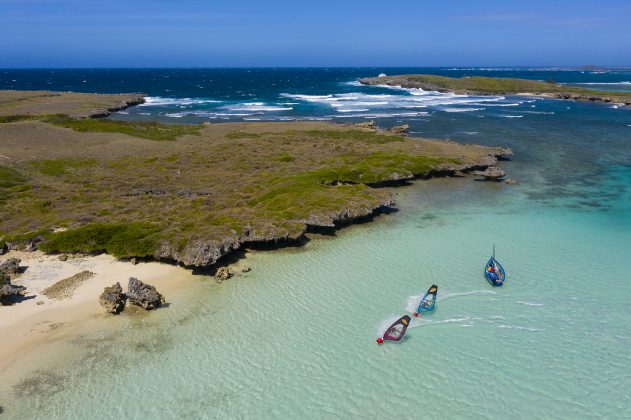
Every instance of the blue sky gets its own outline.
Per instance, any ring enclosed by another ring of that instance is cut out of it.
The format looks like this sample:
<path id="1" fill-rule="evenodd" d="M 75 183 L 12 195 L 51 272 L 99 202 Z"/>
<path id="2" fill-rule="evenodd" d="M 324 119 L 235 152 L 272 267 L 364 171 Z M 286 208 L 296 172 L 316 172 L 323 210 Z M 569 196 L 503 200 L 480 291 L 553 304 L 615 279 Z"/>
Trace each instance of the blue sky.
<path id="1" fill-rule="evenodd" d="M 369 0 L 271 1 L 235 0 L 228 1 L 196 0 L 0 0 L 0 67 L 151 67 L 336 66 L 467 66 L 542 65 L 631 65 L 631 0 L 423 0 L 375 1 Z"/>

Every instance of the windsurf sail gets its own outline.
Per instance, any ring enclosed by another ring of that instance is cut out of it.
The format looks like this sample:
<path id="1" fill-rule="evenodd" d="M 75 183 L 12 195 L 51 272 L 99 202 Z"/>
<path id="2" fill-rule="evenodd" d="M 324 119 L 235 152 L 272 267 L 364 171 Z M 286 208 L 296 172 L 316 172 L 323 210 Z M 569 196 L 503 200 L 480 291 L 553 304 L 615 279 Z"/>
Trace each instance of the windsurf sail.
<path id="1" fill-rule="evenodd" d="M 502 286 L 505 280 L 506 275 L 504 270 L 500 263 L 495 259 L 495 245 L 493 248 L 493 255 L 486 264 L 484 272 L 486 279 L 494 286 Z"/>
<path id="2" fill-rule="evenodd" d="M 400 341 L 403 337 L 408 327 L 411 320 L 409 316 L 405 315 L 396 321 L 387 329 L 382 338 L 377 339 L 377 341 L 380 345 L 384 340 L 395 341 Z"/>
<path id="3" fill-rule="evenodd" d="M 424 296 L 421 300 L 418 307 L 416 313 L 415 311 L 414 316 L 418 316 L 420 313 L 432 311 L 434 309 L 437 297 L 437 291 L 438 289 L 436 285 L 432 285 Z"/>

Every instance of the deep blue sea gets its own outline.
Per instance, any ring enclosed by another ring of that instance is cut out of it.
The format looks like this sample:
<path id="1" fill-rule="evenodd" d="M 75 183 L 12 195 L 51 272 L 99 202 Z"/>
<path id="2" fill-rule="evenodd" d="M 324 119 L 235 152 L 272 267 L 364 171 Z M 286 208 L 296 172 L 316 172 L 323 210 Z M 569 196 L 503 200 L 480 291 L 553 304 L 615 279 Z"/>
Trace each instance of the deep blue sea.
<path id="1" fill-rule="evenodd" d="M 382 74 L 425 73 L 453 76 L 476 75 L 547 80 L 604 90 L 631 91 L 631 72 L 600 72 L 539 69 L 356 68 L 291 69 L 0 70 L 0 89 L 43 89 L 88 92 L 144 92 L 148 103 L 113 114 L 111 118 L 127 120 L 147 119 L 177 123 L 241 121 L 326 120 L 335 123 L 374 120 L 383 128 L 406 123 L 415 136 L 512 147 L 513 159 L 500 163 L 517 185 L 452 178 L 416 182 L 413 186 L 397 189 L 399 212 L 339 231 L 335 237 L 315 237 L 303 248 L 248 254 L 245 261 L 253 270 L 221 284 L 201 280 L 170 300 L 170 305 L 140 320 L 120 317 L 106 326 L 84 332 L 83 339 L 51 343 L 44 354 L 55 355 L 55 365 L 47 366 L 43 355 L 33 367 L 61 379 L 39 393 L 16 397 L 11 384 L 0 383 L 0 401 L 8 418 L 147 418 L 414 418 L 424 415 L 441 418 L 631 418 L 631 107 L 528 97 L 476 97 L 396 88 L 360 86 L 358 78 Z M 414 320 L 403 342 L 378 346 L 374 340 L 390 321 L 414 310 L 423 292 L 433 283 L 439 286 L 437 309 L 429 316 Z M 505 286 L 496 289 L 486 283 L 481 272 L 494 244 L 508 277 Z"/>

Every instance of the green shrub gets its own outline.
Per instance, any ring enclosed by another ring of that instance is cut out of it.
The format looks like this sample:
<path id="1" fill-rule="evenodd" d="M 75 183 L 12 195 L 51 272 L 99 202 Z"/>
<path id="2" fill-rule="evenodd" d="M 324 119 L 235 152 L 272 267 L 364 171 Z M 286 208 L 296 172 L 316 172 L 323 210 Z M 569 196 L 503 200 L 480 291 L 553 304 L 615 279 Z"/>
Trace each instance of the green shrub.
<path id="1" fill-rule="evenodd" d="M 114 132 L 121 133 L 140 138 L 159 141 L 172 141 L 180 136 L 188 134 L 198 134 L 202 125 L 165 124 L 154 122 L 121 121 L 106 119 L 76 119 L 63 115 L 50 115 L 42 118 L 43 121 L 51 124 L 68 128 L 81 132 L 103 132 L 107 133 Z"/>
<path id="2" fill-rule="evenodd" d="M 26 184 L 27 179 L 22 174 L 15 170 L 11 168 L 5 167 L 0 166 L 0 205 L 8 198 L 11 193 L 16 192 L 22 191 L 28 188 Z"/>
<path id="3" fill-rule="evenodd" d="M 77 169 L 96 166 L 98 162 L 94 159 L 68 159 L 46 160 L 31 162 L 31 165 L 37 169 L 43 174 L 51 176 L 60 176 L 66 174 L 68 169 Z"/>
<path id="4" fill-rule="evenodd" d="M 281 152 L 280 152 L 278 156 L 274 157 L 274 160 L 281 162 L 290 162 L 295 160 L 296 159 L 287 153 L 288 152 L 283 151 Z"/>
<path id="5" fill-rule="evenodd" d="M 252 133 L 240 131 L 238 132 L 233 132 L 226 134 L 226 138 L 233 140 L 251 138 L 251 139 L 255 139 L 259 138 L 264 135 L 269 135 L 274 133 Z"/>
<path id="6" fill-rule="evenodd" d="M 297 135 L 303 134 L 307 136 L 322 139 L 326 139 L 346 141 L 360 141 L 365 143 L 380 144 L 384 144 L 394 142 L 401 142 L 406 140 L 401 136 L 387 134 L 379 132 L 354 129 L 348 130 L 318 130 L 296 131 L 290 133 L 292 134 Z"/>
<path id="7" fill-rule="evenodd" d="M 157 233 L 161 230 L 158 226 L 148 223 L 137 222 L 126 224 L 122 223 L 110 224 L 93 223 L 71 230 L 49 234 L 46 241 L 38 247 L 45 252 L 106 252 L 117 257 L 138 257 L 151 256 L 157 248 Z"/>
<path id="8" fill-rule="evenodd" d="M 380 132 L 355 129 L 340 130 L 338 129 L 332 129 L 330 130 L 291 130 L 280 132 L 269 132 L 253 133 L 240 131 L 228 133 L 226 137 L 230 139 L 258 139 L 264 137 L 283 137 L 293 139 L 303 137 L 329 140 L 350 141 L 360 141 L 365 143 L 382 144 L 405 141 L 404 137 Z"/>
<path id="9" fill-rule="evenodd" d="M 40 118 L 37 116 L 25 115 L 11 115 L 7 116 L 0 116 L 0 124 L 18 122 L 23 121 L 36 120 Z"/>

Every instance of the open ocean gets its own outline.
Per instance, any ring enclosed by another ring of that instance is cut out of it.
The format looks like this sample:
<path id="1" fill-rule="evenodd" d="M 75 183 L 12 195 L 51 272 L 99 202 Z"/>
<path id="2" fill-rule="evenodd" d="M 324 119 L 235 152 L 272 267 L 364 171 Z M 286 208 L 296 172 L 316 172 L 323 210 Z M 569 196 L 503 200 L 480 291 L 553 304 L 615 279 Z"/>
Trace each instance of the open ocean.
<path id="1" fill-rule="evenodd" d="M 253 253 L 246 258 L 253 271 L 220 284 L 201 277 L 167 307 L 141 317 L 120 317 L 77 338 L 50 344 L 50 361 L 43 372 L 24 372 L 43 383 L 14 392 L 10 384 L 0 384 L 0 404 L 8 418 L 373 418 L 630 418 L 631 410 L 631 107 L 526 97 L 473 97 L 393 88 L 360 86 L 359 77 L 412 73 L 514 77 L 548 80 L 605 90 L 631 91 L 631 72 L 590 72 L 532 69 L 313 68 L 291 69 L 0 70 L 0 89 L 43 89 L 88 92 L 145 92 L 148 103 L 111 115 L 118 120 L 146 119 L 178 123 L 235 121 L 324 120 L 335 122 L 376 121 L 380 128 L 409 123 L 412 135 L 513 148 L 513 160 L 500 163 L 517 185 L 450 178 L 416 182 L 414 186 L 397 189 L 399 212 L 338 231 L 335 238 L 314 236 L 304 247 Z M 403 341 L 378 346 L 374 340 L 388 323 L 410 311 L 433 282 L 440 287 L 435 312 L 414 320 Z M 493 246 L 508 275 L 504 287 L 492 288 L 481 274 Z"/>

